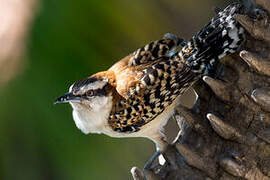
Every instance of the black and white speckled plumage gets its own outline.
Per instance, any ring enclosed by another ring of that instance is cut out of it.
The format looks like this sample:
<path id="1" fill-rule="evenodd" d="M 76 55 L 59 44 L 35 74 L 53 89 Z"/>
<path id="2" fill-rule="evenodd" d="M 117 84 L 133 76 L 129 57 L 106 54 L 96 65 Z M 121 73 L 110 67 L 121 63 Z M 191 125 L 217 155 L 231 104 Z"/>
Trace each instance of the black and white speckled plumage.
<path id="1" fill-rule="evenodd" d="M 220 59 L 227 55 L 231 54 L 237 51 L 245 39 L 244 34 L 244 30 L 242 26 L 238 23 L 234 17 L 234 15 L 242 12 L 242 6 L 239 4 L 232 4 L 222 11 L 218 13 L 217 17 L 213 18 L 206 26 L 195 35 L 179 53 L 178 55 L 182 58 L 186 60 L 186 64 L 191 68 L 193 72 L 203 74 L 207 73 L 208 70 L 213 68 L 218 61 Z"/>
<path id="2" fill-rule="evenodd" d="M 147 123 L 163 112 L 165 108 L 171 104 L 181 94 L 189 87 L 190 87 L 196 78 L 196 74 L 192 72 L 189 68 L 179 61 L 174 60 L 169 58 L 163 58 L 161 62 L 154 64 L 147 68 L 142 71 L 143 73 L 135 87 L 130 89 L 128 93 L 128 97 L 126 101 L 122 101 L 119 103 L 119 107 L 125 107 L 119 111 L 113 112 L 109 118 L 109 122 L 114 128 L 114 130 L 124 132 L 130 132 L 137 131 L 143 125 Z"/>
<path id="3" fill-rule="evenodd" d="M 244 40 L 244 29 L 234 20 L 234 15 L 242 11 L 241 5 L 237 4 L 232 4 L 222 11 L 214 18 L 186 44 L 181 38 L 171 34 L 167 34 L 160 40 L 151 43 L 141 48 L 119 61 L 106 71 L 97 73 L 83 80 L 77 82 L 72 85 L 68 94 L 58 98 L 56 102 L 69 102 L 73 108 L 73 116 L 77 127 L 86 133 L 103 133 L 115 137 L 147 137 L 155 141 L 161 148 L 162 144 L 160 133 L 160 127 L 171 115 L 179 97 L 195 82 L 210 70 L 214 69 L 219 59 L 227 55 L 235 52 L 240 47 Z"/>
<path id="4" fill-rule="evenodd" d="M 164 111 L 164 109 L 172 103 L 192 85 L 199 78 L 215 66 L 219 59 L 227 55 L 235 52 L 240 46 L 244 40 L 244 30 L 234 18 L 235 14 L 240 11 L 240 5 L 231 5 L 221 12 L 208 24 L 190 40 L 184 48 L 177 53 L 175 51 L 179 46 L 182 41 L 174 36 L 168 36 L 173 39 L 168 38 L 153 42 L 134 52 L 129 61 L 129 66 L 143 66 L 141 71 L 142 73 L 136 86 L 128 90 L 128 100 L 120 102 L 121 110 L 110 113 L 109 122 L 114 130 L 122 132 L 132 132 L 137 131 L 145 124 L 151 121 L 157 116 Z"/>

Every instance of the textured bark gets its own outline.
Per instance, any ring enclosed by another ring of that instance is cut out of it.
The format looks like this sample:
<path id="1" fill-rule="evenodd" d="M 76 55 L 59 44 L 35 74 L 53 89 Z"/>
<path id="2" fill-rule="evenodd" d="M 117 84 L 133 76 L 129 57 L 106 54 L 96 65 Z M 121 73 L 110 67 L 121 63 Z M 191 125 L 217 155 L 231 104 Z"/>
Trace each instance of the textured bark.
<path id="1" fill-rule="evenodd" d="M 142 171 L 135 167 L 131 171 L 134 179 L 138 180 L 147 179 L 155 180 L 160 179 L 173 180 L 178 179 L 182 180 L 187 179 L 219 179 L 223 180 L 228 179 L 236 179 L 263 180 L 270 179 L 270 24 L 270 20 L 269 16 L 270 6 L 269 0 L 256 0 L 257 5 L 265 10 L 264 14 L 256 20 L 244 15 L 238 15 L 237 19 L 248 31 L 246 43 L 239 55 L 237 54 L 229 56 L 223 59 L 219 69 L 219 74 L 217 78 L 205 77 L 194 86 L 195 91 L 198 93 L 199 97 L 195 106 L 191 109 L 181 106 L 177 107 L 178 112 L 171 120 L 176 119 L 181 126 L 181 132 L 177 141 L 164 153 L 168 156 L 174 157 L 178 165 L 178 169 L 174 169 L 167 164 L 163 165 L 157 164 L 153 165 L 151 170 Z"/>

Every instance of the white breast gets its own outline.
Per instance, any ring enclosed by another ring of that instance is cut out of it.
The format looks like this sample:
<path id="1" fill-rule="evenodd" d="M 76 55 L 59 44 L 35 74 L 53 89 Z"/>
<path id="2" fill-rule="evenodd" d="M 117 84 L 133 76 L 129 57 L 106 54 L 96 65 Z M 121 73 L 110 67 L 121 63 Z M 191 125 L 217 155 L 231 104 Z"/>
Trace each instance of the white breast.
<path id="1" fill-rule="evenodd" d="M 103 96 L 102 97 L 98 97 L 92 100 L 88 107 L 81 105 L 78 103 L 69 103 L 72 105 L 73 109 L 73 117 L 76 125 L 82 132 L 86 134 L 91 133 L 103 133 L 104 129 L 108 128 L 107 127 L 107 120 L 111 110 L 112 106 L 112 98 Z M 92 104 L 93 106 L 90 105 Z"/>
<path id="2" fill-rule="evenodd" d="M 139 131 L 131 133 L 123 133 L 112 130 L 112 129 L 108 123 L 108 118 L 112 108 L 112 97 L 100 97 L 94 100 L 96 102 L 92 102 L 95 106 L 88 108 L 77 103 L 71 103 L 73 110 L 73 117 L 76 125 L 82 132 L 86 134 L 91 133 L 103 133 L 109 136 L 114 137 L 144 137 L 148 138 L 152 140 L 161 148 L 162 143 L 159 142 L 161 138 L 162 134 L 159 132 L 162 128 L 167 122 L 167 121 L 172 115 L 174 111 L 174 108 L 179 99 L 178 98 L 158 116 L 155 119 L 141 127 Z"/>

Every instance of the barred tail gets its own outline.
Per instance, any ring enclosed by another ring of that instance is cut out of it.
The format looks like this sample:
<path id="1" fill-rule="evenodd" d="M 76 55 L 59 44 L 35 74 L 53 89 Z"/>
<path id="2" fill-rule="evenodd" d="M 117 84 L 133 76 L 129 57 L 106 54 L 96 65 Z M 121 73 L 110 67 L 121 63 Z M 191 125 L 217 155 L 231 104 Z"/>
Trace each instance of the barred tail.
<path id="1" fill-rule="evenodd" d="M 237 51 L 244 41 L 244 29 L 240 25 L 234 18 L 235 14 L 241 13 L 243 7 L 239 4 L 232 4 L 227 7 L 222 11 L 218 13 L 217 17 L 213 18 L 204 28 L 195 35 L 179 53 L 179 55 L 191 69 L 195 73 L 205 74 L 217 64 L 218 60 L 225 56 L 233 53 Z"/>

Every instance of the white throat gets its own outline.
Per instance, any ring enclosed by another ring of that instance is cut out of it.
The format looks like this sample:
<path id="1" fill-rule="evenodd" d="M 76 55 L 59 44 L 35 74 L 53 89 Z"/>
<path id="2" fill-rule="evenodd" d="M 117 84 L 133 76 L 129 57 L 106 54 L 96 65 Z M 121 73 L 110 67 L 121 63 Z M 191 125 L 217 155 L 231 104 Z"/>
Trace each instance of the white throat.
<path id="1" fill-rule="evenodd" d="M 102 97 L 96 97 L 89 103 L 89 107 L 82 105 L 78 103 L 70 103 L 73 109 L 73 117 L 76 125 L 82 132 L 86 134 L 91 133 L 100 133 L 104 132 L 107 125 L 108 118 L 112 108 L 112 98 L 110 95 L 109 97 L 105 96 L 100 96 Z"/>

